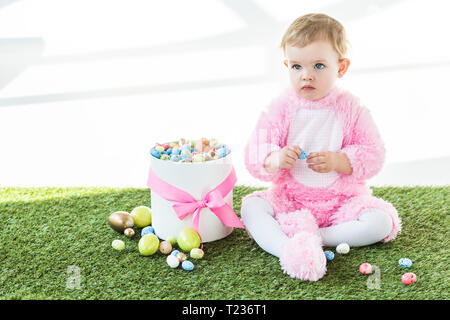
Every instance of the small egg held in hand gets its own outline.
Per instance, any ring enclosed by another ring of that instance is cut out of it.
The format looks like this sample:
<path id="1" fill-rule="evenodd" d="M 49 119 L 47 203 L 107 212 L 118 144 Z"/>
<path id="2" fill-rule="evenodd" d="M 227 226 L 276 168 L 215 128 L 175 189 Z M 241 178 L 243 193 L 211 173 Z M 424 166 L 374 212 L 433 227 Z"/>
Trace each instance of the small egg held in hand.
<path id="1" fill-rule="evenodd" d="M 172 246 L 170 242 L 168 241 L 162 241 L 160 244 L 159 249 L 161 253 L 166 255 L 170 253 L 172 250 Z"/>
<path id="2" fill-rule="evenodd" d="M 180 262 L 178 258 L 173 255 L 168 255 L 166 259 L 167 264 L 172 268 L 177 268 L 179 266 Z"/>
<path id="3" fill-rule="evenodd" d="M 124 230 L 124 235 L 128 237 L 129 238 L 133 237 L 135 235 L 135 231 L 131 228 L 128 228 Z"/>
<path id="4" fill-rule="evenodd" d="M 194 265 L 191 261 L 187 260 L 186 260 L 182 262 L 182 266 L 183 270 L 190 271 L 194 269 Z"/>
<path id="5" fill-rule="evenodd" d="M 367 263 L 364 263 L 360 265 L 359 270 L 362 274 L 368 274 L 372 273 L 372 268 L 371 264 Z"/>
<path id="6" fill-rule="evenodd" d="M 336 248 L 336 252 L 340 253 L 341 254 L 345 254 L 349 253 L 350 249 L 349 245 L 346 243 L 343 243 L 339 244 Z"/>
<path id="7" fill-rule="evenodd" d="M 204 254 L 204 251 L 202 249 L 198 248 L 193 248 L 190 252 L 190 257 L 194 258 L 195 259 L 199 259 L 203 258 Z"/>
<path id="8" fill-rule="evenodd" d="M 121 240 L 113 240 L 112 243 L 112 247 L 116 250 L 120 251 L 124 249 L 125 247 L 125 243 Z"/>
<path id="9" fill-rule="evenodd" d="M 413 273 L 406 273 L 404 274 L 403 274 L 401 279 L 403 284 L 408 285 L 416 282 L 417 278 L 415 274 Z"/>

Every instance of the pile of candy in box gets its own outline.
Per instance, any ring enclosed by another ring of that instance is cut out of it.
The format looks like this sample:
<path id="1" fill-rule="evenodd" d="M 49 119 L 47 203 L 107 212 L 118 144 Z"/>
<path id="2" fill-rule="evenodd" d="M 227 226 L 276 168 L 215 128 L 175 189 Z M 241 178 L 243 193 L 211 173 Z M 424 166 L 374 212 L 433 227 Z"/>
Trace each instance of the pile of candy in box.
<path id="1" fill-rule="evenodd" d="M 203 138 L 196 140 L 187 140 L 182 138 L 177 141 L 163 144 L 158 143 L 150 150 L 150 154 L 154 157 L 163 160 L 168 160 L 176 162 L 202 162 L 220 159 L 226 157 L 231 151 L 225 144 L 221 144 L 214 138 L 211 139 Z"/>

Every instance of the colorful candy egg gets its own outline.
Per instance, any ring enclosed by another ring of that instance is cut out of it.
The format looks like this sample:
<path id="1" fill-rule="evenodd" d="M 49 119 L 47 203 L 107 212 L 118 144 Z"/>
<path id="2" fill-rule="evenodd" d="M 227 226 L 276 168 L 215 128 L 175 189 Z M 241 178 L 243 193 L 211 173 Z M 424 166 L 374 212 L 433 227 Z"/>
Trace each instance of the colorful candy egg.
<path id="1" fill-rule="evenodd" d="M 162 254 L 166 254 L 165 255 L 170 253 L 172 249 L 172 246 L 170 242 L 168 241 L 162 241 L 159 246 L 159 249 Z"/>
<path id="2" fill-rule="evenodd" d="M 139 251 L 141 255 L 146 256 L 153 255 L 158 250 L 159 246 L 159 240 L 156 236 L 156 235 L 150 233 L 144 236 L 139 240 L 138 247 Z"/>
<path id="3" fill-rule="evenodd" d="M 167 264 L 172 268 L 177 268 L 179 266 L 180 262 L 174 255 L 168 255 L 166 259 Z"/>
<path id="4" fill-rule="evenodd" d="M 327 260 L 330 261 L 334 259 L 334 253 L 331 251 L 327 251 L 329 250 L 325 251 L 324 252 L 325 255 Z"/>
<path id="5" fill-rule="evenodd" d="M 162 146 L 156 146 L 155 149 L 161 153 L 166 149 Z"/>
<path id="6" fill-rule="evenodd" d="M 179 253 L 181 252 L 177 250 L 173 250 L 171 253 L 171 255 L 174 255 L 175 256 Z"/>
<path id="7" fill-rule="evenodd" d="M 350 250 L 350 248 L 348 244 L 346 243 L 343 243 L 339 244 L 336 248 L 336 252 L 340 253 L 341 254 L 347 254 Z"/>
<path id="8" fill-rule="evenodd" d="M 204 154 L 199 153 L 192 156 L 192 162 L 204 162 L 205 160 L 204 156 L 202 155 Z"/>
<path id="9" fill-rule="evenodd" d="M 194 269 L 194 265 L 191 261 L 187 260 L 186 260 L 182 262 L 182 269 L 188 271 L 190 271 Z"/>
<path id="10" fill-rule="evenodd" d="M 113 240 L 111 246 L 112 244 L 112 247 L 116 250 L 120 251 L 124 249 L 125 247 L 125 243 L 121 240 Z"/>
<path id="11" fill-rule="evenodd" d="M 161 160 L 168 160 L 172 158 L 167 154 L 162 154 L 160 157 Z"/>
<path id="12" fill-rule="evenodd" d="M 300 159 L 302 159 L 302 160 L 307 158 L 308 157 L 308 153 L 304 150 L 301 150 L 301 154 Z"/>
<path id="13" fill-rule="evenodd" d="M 109 216 L 108 221 L 109 224 L 112 229 L 120 233 L 124 232 L 125 229 L 130 228 L 134 226 L 134 221 L 130 213 L 123 211 L 116 211 L 118 212 L 114 212 Z"/>
<path id="14" fill-rule="evenodd" d="M 401 279 L 403 284 L 408 285 L 416 282 L 417 278 L 415 274 L 413 273 L 406 273 L 404 274 L 403 274 Z"/>
<path id="15" fill-rule="evenodd" d="M 190 252 L 190 257 L 195 259 L 199 259 L 203 258 L 204 254 L 203 250 L 199 248 L 193 248 Z"/>
<path id="16" fill-rule="evenodd" d="M 362 263 L 359 268 L 359 271 L 363 274 L 368 274 L 372 273 L 372 268 L 371 264 L 367 263 Z"/>
<path id="17" fill-rule="evenodd" d="M 408 258 L 400 258 L 398 262 L 401 267 L 406 268 L 410 268 L 412 265 L 412 261 Z"/>
<path id="18" fill-rule="evenodd" d="M 153 147 L 150 151 L 151 155 L 154 156 L 154 157 L 159 159 L 161 155 L 161 153 L 157 150 L 154 148 Z"/>
<path id="19" fill-rule="evenodd" d="M 227 154 L 227 150 L 224 148 L 219 148 L 221 149 L 217 149 L 216 152 L 219 158 L 222 158 L 226 156 Z"/>
<path id="20" fill-rule="evenodd" d="M 131 228 L 128 228 L 124 230 L 124 235 L 130 238 L 134 236 L 135 235 L 135 231 Z"/>
<path id="21" fill-rule="evenodd" d="M 173 247 L 176 243 L 176 237 L 170 237 L 166 239 L 168 240 L 166 241 L 169 241 Z"/>
<path id="22" fill-rule="evenodd" d="M 170 160 L 176 162 L 180 161 L 180 159 L 181 159 L 179 155 L 175 154 L 172 154 L 170 158 Z"/>
<path id="23" fill-rule="evenodd" d="M 179 233 L 177 238 L 177 242 L 182 251 L 189 252 L 194 248 L 199 248 L 201 243 L 200 237 L 199 235 L 194 229 L 190 228 L 183 228 Z"/>
<path id="24" fill-rule="evenodd" d="M 146 235 L 151 233 L 155 234 L 154 228 L 151 226 L 146 226 L 148 227 L 144 227 L 141 231 L 141 235 L 142 237 Z"/>
<path id="25" fill-rule="evenodd" d="M 186 260 L 187 260 L 187 258 L 186 254 L 182 253 L 184 252 L 180 252 L 176 255 L 176 259 L 177 257 L 179 261 L 182 262 Z"/>
<path id="26" fill-rule="evenodd" d="M 151 219 L 151 210 L 149 207 L 145 206 L 138 206 L 133 209 L 130 214 L 132 217 L 134 221 L 134 225 L 140 228 L 150 225 L 152 220 Z"/>

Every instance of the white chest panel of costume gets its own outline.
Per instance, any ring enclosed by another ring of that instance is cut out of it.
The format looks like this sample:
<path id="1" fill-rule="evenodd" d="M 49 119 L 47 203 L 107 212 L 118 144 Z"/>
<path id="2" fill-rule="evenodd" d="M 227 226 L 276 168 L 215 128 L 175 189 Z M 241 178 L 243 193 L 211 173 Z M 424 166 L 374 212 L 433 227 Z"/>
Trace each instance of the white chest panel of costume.
<path id="1" fill-rule="evenodd" d="M 332 110 L 326 109 L 316 109 L 312 110 L 306 109 L 299 109 L 291 123 L 287 140 L 287 145 L 297 145 L 308 153 L 324 151 L 337 151 L 341 149 L 343 138 L 343 131 L 340 123 Z M 290 171 L 293 176 L 298 182 L 311 187 L 325 187 L 333 183 L 340 175 L 335 171 L 327 173 L 318 173 L 309 168 L 305 160 L 298 159 Z"/>

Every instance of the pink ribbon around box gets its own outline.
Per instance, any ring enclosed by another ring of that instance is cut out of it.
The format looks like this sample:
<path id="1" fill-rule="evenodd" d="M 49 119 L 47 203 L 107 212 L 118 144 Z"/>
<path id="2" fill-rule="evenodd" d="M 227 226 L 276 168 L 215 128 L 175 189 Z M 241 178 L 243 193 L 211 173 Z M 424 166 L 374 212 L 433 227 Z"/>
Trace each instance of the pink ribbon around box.
<path id="1" fill-rule="evenodd" d="M 243 224 L 232 208 L 224 201 L 224 197 L 232 190 L 237 180 L 234 168 L 234 166 L 226 179 L 215 188 L 207 193 L 203 199 L 197 200 L 188 193 L 166 182 L 160 178 L 150 169 L 148 179 L 147 186 L 154 192 L 168 201 L 175 202 L 172 206 L 178 218 L 181 220 L 193 212 L 193 227 L 198 233 L 200 211 L 204 208 L 209 208 L 220 220 L 226 226 L 231 227 L 244 228 Z"/>

